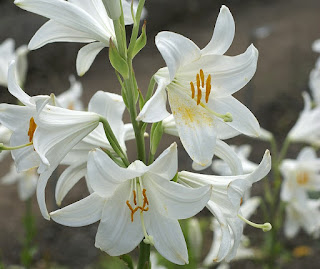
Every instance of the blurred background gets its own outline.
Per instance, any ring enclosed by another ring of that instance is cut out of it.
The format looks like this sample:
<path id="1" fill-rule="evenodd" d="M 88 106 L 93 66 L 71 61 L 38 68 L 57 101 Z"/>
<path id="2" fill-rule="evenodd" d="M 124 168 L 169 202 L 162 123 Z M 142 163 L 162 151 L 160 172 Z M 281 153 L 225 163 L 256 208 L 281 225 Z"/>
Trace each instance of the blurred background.
<path id="1" fill-rule="evenodd" d="M 147 23 L 148 44 L 134 60 L 134 66 L 140 89 L 145 92 L 151 76 L 165 64 L 154 44 L 154 37 L 160 30 L 170 30 L 181 34 L 191 39 L 201 48 L 205 46 L 211 38 L 216 19 L 222 4 L 227 5 L 233 14 L 236 25 L 236 33 L 234 41 L 227 55 L 236 55 L 244 52 L 251 42 L 259 49 L 258 69 L 252 81 L 235 96 L 250 108 L 258 119 L 262 127 L 274 133 L 278 139 L 283 139 L 295 122 L 303 106 L 301 93 L 308 89 L 309 74 L 313 67 L 318 56 L 311 48 L 312 42 L 320 37 L 320 0 L 232 0 L 226 1 L 214 0 L 146 0 L 146 8 L 148 12 Z M 36 268 L 47 268 L 45 262 L 39 260 L 53 261 L 69 268 L 85 268 L 96 261 L 102 253 L 93 246 L 97 225 L 80 228 L 67 228 L 41 218 L 34 196 L 34 211 L 37 216 L 38 231 L 37 236 L 39 251 L 36 256 L 39 261 Z M 24 90 L 30 95 L 60 93 L 69 88 L 68 75 L 76 74 L 75 65 L 76 54 L 82 45 L 74 43 L 53 43 L 28 54 L 29 67 Z M 16 186 L 0 186 L 0 257 L 4 264 L 18 264 L 23 234 L 21 223 L 24 210 L 24 203 L 20 202 L 17 195 Z M 47 19 L 19 9 L 10 0 L 0 0 L 0 43 L 10 37 L 16 41 L 16 47 L 28 43 L 33 35 Z M 84 86 L 83 100 L 85 105 L 96 91 L 101 90 L 119 93 L 119 85 L 108 61 L 108 52 L 105 48 L 98 56 L 87 74 L 78 79 Z M 301 233 L 295 242 L 286 242 L 289 249 L 302 244 L 311 244 L 314 250 L 313 255 L 296 260 L 288 264 L 288 268 L 319 268 L 320 260 L 320 244 Z M 84 184 L 80 183 L 71 193 L 65 204 L 85 197 Z M 179 146 L 180 162 L 180 169 L 191 169 L 191 162 L 181 146 Z M 259 161 L 267 145 L 260 142 L 253 149 L 252 160 Z M 1 103 L 16 103 L 15 99 L 7 92 L 6 88 L 0 87 Z M 53 194 L 54 179 L 47 193 L 49 208 L 55 209 Z M 0 176 L 5 174 L 9 166 L 10 157 L 1 163 Z M 247 262 L 231 268 L 259 268 L 259 265 Z M 135 147 L 132 143 L 129 149 L 131 156 L 135 157 Z M 238 138 L 234 143 L 242 143 L 249 140 Z M 254 192 L 258 194 L 263 190 L 258 188 Z M 172 138 L 163 147 L 167 147 Z"/>

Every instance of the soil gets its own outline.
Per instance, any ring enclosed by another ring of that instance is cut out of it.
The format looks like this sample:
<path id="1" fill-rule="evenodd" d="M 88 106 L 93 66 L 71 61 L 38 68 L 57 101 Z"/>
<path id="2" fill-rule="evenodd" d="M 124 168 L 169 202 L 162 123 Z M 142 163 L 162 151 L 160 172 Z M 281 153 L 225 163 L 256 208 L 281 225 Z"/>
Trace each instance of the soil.
<path id="1" fill-rule="evenodd" d="M 311 49 L 312 42 L 320 37 L 320 0 L 271 0 L 267 1 L 257 0 L 203 1 L 181 0 L 146 0 L 148 35 L 148 44 L 134 62 L 135 70 L 140 89 L 145 92 L 150 78 L 157 70 L 165 65 L 153 42 L 155 35 L 161 30 L 170 30 L 188 37 L 201 47 L 205 46 L 211 37 L 215 21 L 222 3 L 228 5 L 235 19 L 236 25 L 236 35 L 232 46 L 227 54 L 234 55 L 242 53 L 251 42 L 258 48 L 260 57 L 256 74 L 251 82 L 235 96 L 250 108 L 259 120 L 261 126 L 274 133 L 282 141 L 295 122 L 303 106 L 302 92 L 308 90 L 308 76 L 318 56 Z M 102 253 L 94 247 L 94 239 L 98 224 L 80 228 L 69 228 L 45 220 L 40 216 L 35 197 L 33 203 L 33 211 L 36 215 L 38 251 L 35 257 L 36 264 L 33 268 L 47 268 L 51 261 L 67 268 L 85 268 L 96 263 Z M 30 52 L 28 56 L 29 66 L 25 90 L 29 95 L 61 93 L 69 87 L 68 76 L 75 73 L 75 59 L 81 45 L 73 43 L 48 44 L 40 49 Z M 18 199 L 16 186 L 0 186 L 0 259 L 5 265 L 19 264 L 19 256 L 23 234 L 21 222 L 24 212 L 25 204 Z M 12 4 L 12 1 L 0 0 L 0 43 L 8 37 L 15 38 L 17 47 L 28 42 L 35 32 L 47 19 L 21 10 Z M 88 73 L 79 79 L 82 83 L 84 88 L 83 100 L 85 104 L 98 89 L 119 93 L 119 86 L 107 59 L 107 50 L 103 50 L 98 56 Z M 293 240 L 284 241 L 289 251 L 300 245 L 312 246 L 313 255 L 290 261 L 284 268 L 320 268 L 320 244 L 302 232 Z M 259 161 L 268 144 L 241 137 L 231 143 L 250 143 L 255 146 L 251 156 L 253 161 Z M 82 198 L 87 195 L 83 181 L 71 191 L 64 205 Z M 179 169 L 191 170 L 191 162 L 179 142 Z M 55 209 L 53 190 L 59 170 L 51 179 L 47 191 L 48 206 L 51 211 Z M 249 261 L 232 264 L 231 268 L 262 268 L 262 266 Z M 5 88 L 0 88 L 1 102 L 16 103 Z M 249 230 L 250 237 L 258 247 L 261 243 L 262 237 L 256 236 L 257 232 Z M 136 155 L 134 143 L 128 143 L 129 158 L 133 161 Z M 0 176 L 5 174 L 11 161 L 8 157 L 1 165 Z M 175 138 L 166 136 L 159 152 L 170 144 Z M 271 32 L 264 38 L 257 36 L 262 27 Z M 263 194 L 262 184 L 254 187 L 253 194 Z M 301 146 L 295 146 L 288 153 L 294 158 Z"/>

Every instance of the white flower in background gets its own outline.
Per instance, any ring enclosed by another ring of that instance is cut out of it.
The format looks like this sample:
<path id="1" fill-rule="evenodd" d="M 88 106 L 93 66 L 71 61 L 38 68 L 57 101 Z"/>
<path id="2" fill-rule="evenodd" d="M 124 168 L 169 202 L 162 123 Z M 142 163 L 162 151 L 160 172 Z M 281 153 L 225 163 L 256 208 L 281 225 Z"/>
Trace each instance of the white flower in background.
<path id="1" fill-rule="evenodd" d="M 315 52 L 320 53 L 320 39 L 318 39 L 314 41 L 312 45 L 312 50 Z"/>
<path id="2" fill-rule="evenodd" d="M 176 124 L 181 141 L 189 155 L 195 162 L 202 166 L 207 166 L 212 160 L 214 154 L 217 135 L 221 126 L 228 126 L 232 133 L 236 130 L 241 133 L 252 136 L 259 136 L 259 123 L 250 110 L 231 95 L 246 85 L 253 76 L 256 70 L 258 55 L 258 51 L 253 45 L 249 46 L 245 53 L 232 57 L 223 55 L 229 48 L 234 37 L 235 26 L 233 18 L 228 8 L 222 5 L 216 24 L 212 38 L 208 45 L 202 50 L 189 39 L 173 32 L 161 32 L 156 37 L 156 44 L 168 67 L 159 70 L 154 77 L 159 85 L 154 95 L 144 106 L 137 119 L 146 122 L 155 122 L 163 120 L 170 115 L 166 110 L 167 88 L 169 102 Z"/>
<path id="3" fill-rule="evenodd" d="M 15 44 L 14 40 L 10 38 L 5 40 L 1 45 L 0 43 L 0 85 L 6 87 L 7 87 L 8 83 L 7 81 L 9 64 L 10 64 L 12 60 L 16 60 L 16 67 L 15 65 L 17 80 L 19 84 L 19 85 L 23 85 L 25 81 L 28 65 L 27 60 L 27 56 L 28 50 L 26 45 L 23 45 L 16 50 L 17 51 L 14 50 Z"/>
<path id="4" fill-rule="evenodd" d="M 211 247 L 207 255 L 204 260 L 203 264 L 206 266 L 210 266 L 214 264 L 219 251 L 220 246 L 222 241 L 222 235 L 220 226 L 218 221 L 213 218 L 211 223 L 213 231 L 213 239 Z M 234 260 L 247 259 L 252 258 L 256 255 L 254 249 L 248 248 L 248 240 L 243 234 L 235 258 L 234 256 Z M 256 211 L 261 201 L 259 197 L 252 197 L 243 203 L 240 208 L 242 214 L 246 219 L 250 218 L 252 214 Z M 224 261 L 220 264 L 226 264 Z"/>
<path id="5" fill-rule="evenodd" d="M 316 106 L 319 106 L 320 104 L 320 58 L 318 58 L 318 59 L 313 70 L 310 72 L 309 79 L 309 87 L 311 91 L 313 99 L 313 102 L 314 100 Z"/>
<path id="6" fill-rule="evenodd" d="M 29 199 L 35 193 L 38 177 L 38 175 L 36 171 L 36 168 L 32 168 L 27 171 L 19 173 L 16 170 L 16 168 L 14 164 L 12 164 L 9 173 L 8 173 L 3 177 L 2 177 L 0 182 L 4 185 L 10 185 L 16 183 L 18 184 L 18 193 L 20 200 L 25 201 Z"/>
<path id="7" fill-rule="evenodd" d="M 265 141 L 269 141 L 273 138 L 273 134 L 269 131 L 261 127 L 260 128 L 260 134 L 258 138 L 259 139 Z"/>
<path id="8" fill-rule="evenodd" d="M 284 179 L 282 184 L 281 193 L 281 199 L 284 201 L 290 201 L 293 199 L 307 199 L 307 191 L 316 191 L 320 190 L 320 158 L 318 158 L 314 149 L 310 147 L 306 147 L 301 150 L 296 160 L 290 159 L 286 159 L 282 161 L 279 168 L 282 175 Z"/>
<path id="9" fill-rule="evenodd" d="M 97 149 L 89 154 L 88 163 L 88 181 L 94 192 L 89 196 L 75 203 L 50 214 L 53 220 L 64 225 L 77 227 L 91 224 L 100 220 L 95 245 L 112 256 L 117 256 L 131 251 L 140 243 L 143 237 L 145 242 L 153 245 L 161 255 L 173 263 L 182 264 L 188 263 L 188 256 L 186 244 L 178 220 L 188 218 L 199 212 L 205 205 L 210 197 L 211 187 L 207 186 L 195 189 L 187 188 L 170 180 L 177 174 L 177 153 L 176 144 L 172 144 L 169 148 L 160 155 L 153 164 L 147 166 L 140 161 L 136 161 L 127 168 L 118 167 L 103 151 Z"/>
<path id="10" fill-rule="evenodd" d="M 311 199 L 298 199 L 294 198 L 286 204 L 286 218 L 284 224 L 284 233 L 287 238 L 292 238 L 296 236 L 300 229 L 300 227 L 307 233 L 317 238 L 320 236 L 320 199 L 315 200 Z"/>
<path id="11" fill-rule="evenodd" d="M 12 132 L 11 130 L 0 124 L 0 143 L 5 144 L 3 145 L 8 145 L 10 141 L 10 139 Z M 0 161 L 2 161 L 9 153 L 9 151 L 4 151 L 0 152 Z M 1 119 L 1 115 L 0 117 Z"/>
<path id="12" fill-rule="evenodd" d="M 178 175 L 179 182 L 187 186 L 194 187 L 204 186 L 210 184 L 212 187 L 211 196 L 207 206 L 209 210 L 217 219 L 220 225 L 222 236 L 221 244 L 214 259 L 218 262 L 224 259 L 228 261 L 234 258 L 242 236 L 244 221 L 247 222 L 241 213 L 240 209 L 240 205 L 246 191 L 251 188 L 252 184 L 262 179 L 267 175 L 271 168 L 271 157 L 269 151 L 267 150 L 259 166 L 251 173 L 246 175 L 226 176 L 218 176 L 198 174 L 185 171 L 179 172 Z M 271 229 L 270 224 L 266 224 L 260 225 L 256 225 L 256 227 L 266 230 Z"/>
<path id="13" fill-rule="evenodd" d="M 303 93 L 304 103 L 304 108 L 295 124 L 288 134 L 289 141 L 298 142 L 303 142 L 318 146 L 320 146 L 320 120 L 319 122 L 320 114 L 320 107 L 312 108 L 312 103 L 309 95 L 305 92 Z"/>
<path id="14" fill-rule="evenodd" d="M 61 175 L 56 186 L 56 200 L 58 205 L 60 205 L 64 197 L 69 191 L 80 179 L 86 175 L 87 165 L 86 165 L 89 152 L 90 151 L 95 148 L 102 148 L 114 152 L 105 134 L 102 124 L 101 122 L 98 127 L 94 130 L 70 151 L 61 163 L 69 165 L 69 166 Z M 88 110 L 90 112 L 94 112 L 102 116 L 107 119 L 123 151 L 126 152 L 126 148 L 125 141 L 135 138 L 132 124 L 124 124 L 122 120 L 123 114 L 125 109 L 125 105 L 121 96 L 116 94 L 106 92 L 98 91 L 91 99 L 89 103 Z"/>
<path id="15" fill-rule="evenodd" d="M 150 258 L 151 268 L 154 269 L 167 269 L 167 267 L 163 266 L 158 264 L 158 258 L 156 253 L 152 251 L 150 254 Z"/>
<path id="16" fill-rule="evenodd" d="M 248 158 L 252 150 L 251 146 L 246 144 L 247 145 L 235 146 L 231 146 L 235 153 L 239 158 L 241 162 L 244 174 L 247 174 L 252 172 L 256 169 L 258 165 L 255 163 L 248 160 Z M 212 164 L 212 169 L 217 173 L 222 176 L 228 176 L 232 175 L 232 171 L 230 169 L 229 164 L 222 160 L 214 160 Z"/>
<path id="17" fill-rule="evenodd" d="M 203 241 L 203 239 L 200 224 L 198 219 L 196 218 L 191 218 L 188 222 L 188 240 L 187 240 L 189 248 L 191 252 L 196 259 L 200 259 Z"/>
<path id="18" fill-rule="evenodd" d="M 31 40 L 28 46 L 30 50 L 35 50 L 49 43 L 58 42 L 69 42 L 90 43 L 79 50 L 76 63 L 78 75 L 82 76 L 88 71 L 98 53 L 104 48 L 109 46 L 110 37 L 116 45 L 115 33 L 112 18 L 111 20 L 108 16 L 102 0 L 89 0 L 83 1 L 71 0 L 67 1 L 59 0 L 14 0 L 16 5 L 23 9 L 51 19 L 43 25 L 36 33 Z M 125 23 L 127 25 L 133 23 L 131 12 L 131 6 L 127 1 L 122 1 Z"/>

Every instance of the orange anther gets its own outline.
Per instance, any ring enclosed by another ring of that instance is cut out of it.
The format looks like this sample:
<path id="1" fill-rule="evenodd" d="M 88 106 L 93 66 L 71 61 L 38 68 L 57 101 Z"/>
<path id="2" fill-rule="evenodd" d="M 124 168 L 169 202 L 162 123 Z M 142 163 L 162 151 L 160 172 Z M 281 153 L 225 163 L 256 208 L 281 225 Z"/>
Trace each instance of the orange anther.
<path id="1" fill-rule="evenodd" d="M 142 193 L 144 198 L 144 203 L 143 207 L 145 207 L 145 204 L 149 205 L 149 204 L 146 194 L 146 189 L 143 189 Z"/>
<path id="2" fill-rule="evenodd" d="M 190 82 L 191 89 L 192 95 L 192 99 L 194 99 L 195 95 L 195 88 L 193 82 Z"/>
<path id="3" fill-rule="evenodd" d="M 30 118 L 29 127 L 28 134 L 29 138 L 29 142 L 32 142 L 34 133 L 37 127 L 36 123 L 35 122 L 33 117 Z"/>
<path id="4" fill-rule="evenodd" d="M 204 77 L 204 73 L 202 69 L 200 69 L 200 74 L 202 89 L 204 86 L 204 81 L 205 83 Z"/>
<path id="5" fill-rule="evenodd" d="M 309 176 L 307 172 L 302 172 L 298 174 L 297 177 L 297 182 L 299 185 L 303 185 L 307 184 L 309 180 Z"/>
<path id="6" fill-rule="evenodd" d="M 200 77 L 198 73 L 196 76 L 197 88 L 200 88 Z"/>
<path id="7" fill-rule="evenodd" d="M 134 200 L 134 204 L 137 205 L 136 196 L 136 192 L 137 191 L 133 190 Z"/>
<path id="8" fill-rule="evenodd" d="M 136 213 L 139 208 L 141 212 L 146 211 L 150 210 L 149 209 L 148 207 L 146 208 L 145 209 L 146 205 L 150 205 L 149 204 L 146 194 L 146 189 L 143 189 L 142 193 L 143 197 L 143 206 L 136 206 L 134 209 L 131 205 L 128 199 L 126 202 L 126 203 L 129 208 L 131 212 L 131 222 L 135 221 L 134 220 L 134 213 Z M 136 194 L 135 190 L 133 190 L 134 198 L 134 204 L 137 205 L 136 198 Z"/>
<path id="9" fill-rule="evenodd" d="M 211 75 L 209 74 L 207 79 L 206 82 L 206 93 L 205 100 L 207 104 L 208 102 L 209 97 L 211 90 Z"/>
<path id="10" fill-rule="evenodd" d="M 202 97 L 202 93 L 200 87 L 198 87 L 197 92 L 197 105 L 199 105 Z"/>

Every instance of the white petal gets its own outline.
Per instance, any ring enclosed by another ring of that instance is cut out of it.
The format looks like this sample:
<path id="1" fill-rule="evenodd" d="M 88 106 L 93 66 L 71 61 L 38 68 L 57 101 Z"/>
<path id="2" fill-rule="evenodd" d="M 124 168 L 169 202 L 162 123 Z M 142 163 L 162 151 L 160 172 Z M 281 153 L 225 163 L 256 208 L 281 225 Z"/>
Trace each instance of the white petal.
<path id="1" fill-rule="evenodd" d="M 150 206 L 153 210 L 157 210 L 157 212 L 165 217 L 173 219 L 184 219 L 189 218 L 193 216 L 202 210 L 206 205 L 210 197 L 211 192 L 211 188 L 209 185 L 199 188 L 189 188 L 177 183 L 171 181 L 167 181 L 152 175 L 151 176 L 147 174 L 143 178 L 143 185 L 147 191 L 146 193 L 149 200 Z"/>
<path id="2" fill-rule="evenodd" d="M 60 205 L 62 201 L 66 195 L 71 189 L 80 179 L 86 175 L 87 169 L 87 164 L 82 162 L 77 162 L 65 169 L 58 179 L 55 191 L 55 198 L 58 205 Z"/>
<path id="3" fill-rule="evenodd" d="M 161 80 L 158 82 L 158 86 L 154 95 L 148 100 L 139 114 L 137 118 L 138 121 L 150 122 L 157 122 L 162 120 L 170 116 L 166 108 L 167 98 L 167 96 L 165 88 L 167 86 L 167 82 L 165 80 Z"/>
<path id="4" fill-rule="evenodd" d="M 198 46 L 189 39 L 177 33 L 169 32 L 163 31 L 165 32 L 161 32 L 156 36 L 155 41 L 157 47 L 165 61 L 170 73 L 170 81 L 172 81 L 176 73 L 179 69 L 181 67 L 199 58 L 201 54 Z"/>
<path id="5" fill-rule="evenodd" d="M 205 166 L 210 163 L 213 157 L 216 141 L 216 134 L 213 116 L 206 110 L 199 105 L 188 96 L 183 95 L 180 91 L 169 90 L 169 100 L 181 141 L 185 149 L 191 158 L 193 160 L 202 166 Z"/>
<path id="6" fill-rule="evenodd" d="M 25 105 L 28 106 L 32 106 L 32 104 L 30 102 L 30 96 L 25 93 L 21 88 L 16 77 L 16 65 L 15 61 L 12 61 L 10 64 L 8 72 L 8 88 L 9 92 Z"/>
<path id="7" fill-rule="evenodd" d="M 28 64 L 27 58 L 27 54 L 29 51 L 26 45 L 21 45 L 16 51 L 16 58 L 15 56 L 16 64 L 16 70 L 17 80 L 19 84 L 19 85 L 23 85 L 25 82 L 27 72 Z"/>
<path id="8" fill-rule="evenodd" d="M 81 82 L 76 80 L 75 76 L 71 75 L 69 77 L 70 84 L 70 88 L 67 90 L 63 92 L 56 97 L 56 101 L 62 106 L 60 107 L 76 110 L 84 110 L 81 98 L 83 92 L 83 88 Z"/>
<path id="9" fill-rule="evenodd" d="M 62 24 L 58 23 L 53 20 L 50 20 L 44 24 L 35 34 L 29 42 L 28 47 L 30 50 L 34 50 L 40 48 L 45 45 L 49 43 L 58 42 L 74 42 L 87 43 L 95 41 L 90 34 L 80 31 L 73 29 Z"/>
<path id="10" fill-rule="evenodd" d="M 133 223 L 131 220 L 131 212 L 126 203 L 129 198 L 131 187 L 130 189 L 131 182 L 129 181 L 119 187 L 110 198 L 106 200 L 105 206 L 103 210 L 103 214 L 96 237 L 95 246 L 106 252 L 112 256 L 118 256 L 130 252 L 140 243 L 143 238 L 143 234 L 140 215 L 139 213 L 135 214 L 133 218 Z"/>
<path id="11" fill-rule="evenodd" d="M 20 176 L 20 180 L 18 182 L 18 191 L 19 197 L 22 201 L 26 201 L 27 200 L 33 196 L 36 190 L 37 183 L 38 179 L 38 174 L 36 173 L 36 169 L 34 168 L 35 169 L 31 169 L 25 172 L 22 172 Z"/>
<path id="12" fill-rule="evenodd" d="M 113 194 L 114 190 L 122 183 L 126 180 L 141 176 L 141 173 L 133 170 L 120 167 L 114 162 L 110 158 L 106 153 L 99 149 L 90 152 L 88 158 L 88 163 L 87 167 L 88 171 L 87 174 L 89 183 L 93 190 L 102 196 L 107 197 Z"/>
<path id="13" fill-rule="evenodd" d="M 100 42 L 94 42 L 85 46 L 79 50 L 77 57 L 76 64 L 77 72 L 79 76 L 82 76 L 88 71 L 97 55 L 105 46 L 107 45 Z"/>
<path id="14" fill-rule="evenodd" d="M 18 173 L 14 164 L 15 163 L 12 163 L 10 168 L 9 172 L 2 177 L 0 181 L 2 185 L 9 185 L 13 184 L 17 182 L 19 177 L 19 173 Z"/>
<path id="15" fill-rule="evenodd" d="M 102 211 L 105 203 L 105 199 L 94 193 L 89 196 L 81 200 L 63 208 L 50 213 L 51 218 L 56 222 L 68 226 L 73 227 L 77 227 L 89 225 L 96 222 L 101 219 Z"/>
<path id="16" fill-rule="evenodd" d="M 40 174 L 40 176 L 38 182 L 36 191 L 37 199 L 40 211 L 42 215 L 45 219 L 50 220 L 50 216 L 47 209 L 46 205 L 45 196 L 45 189 L 48 181 L 54 170 L 55 169 L 49 169 Z"/>
<path id="17" fill-rule="evenodd" d="M 0 123 L 2 124 L 9 129 L 15 132 L 15 131 L 19 132 L 19 129 L 21 132 L 21 127 L 27 128 L 28 131 L 30 118 L 34 117 L 35 111 L 36 110 L 26 106 L 13 105 L 7 104 L 2 103 L 1 105 L 0 103 Z"/>
<path id="18" fill-rule="evenodd" d="M 178 170 L 178 161 L 177 148 L 177 144 L 173 142 L 170 147 L 163 152 L 148 168 L 148 173 L 154 174 L 163 178 L 163 179 L 170 180 L 174 177 Z"/>
<path id="19" fill-rule="evenodd" d="M 259 136 L 260 128 L 259 123 L 255 117 L 249 109 L 236 99 L 231 96 L 228 96 L 220 98 L 215 98 L 208 106 L 213 110 L 218 113 L 222 114 L 231 113 L 233 121 L 225 124 L 227 124 L 242 133 L 249 136 Z"/>
<path id="20" fill-rule="evenodd" d="M 222 55 L 228 50 L 232 43 L 234 37 L 235 31 L 235 24 L 234 20 L 230 11 L 227 7 L 223 5 L 220 10 L 220 12 L 217 19 L 212 38 L 208 44 L 201 52 L 203 55 L 206 54 L 215 54 Z"/>
<path id="21" fill-rule="evenodd" d="M 152 236 L 154 241 L 154 246 L 161 255 L 168 260 L 176 264 L 183 265 L 188 263 L 188 255 L 186 243 L 178 221 L 175 219 L 168 218 L 163 216 L 150 208 L 150 211 L 145 214 L 146 227 L 148 235 Z"/>
<path id="22" fill-rule="evenodd" d="M 312 50 L 315 52 L 320 53 L 320 39 L 318 39 L 314 41 L 312 45 Z"/>
<path id="23" fill-rule="evenodd" d="M 107 30 L 103 29 L 101 25 L 91 16 L 85 11 L 74 4 L 66 1 L 56 0 L 15 0 L 15 4 L 21 8 L 25 10 L 29 11 L 54 20 L 59 23 L 66 26 L 78 31 L 82 31 L 87 33 L 91 35 L 93 39 L 98 41 L 105 42 L 109 40 L 110 34 Z"/>

